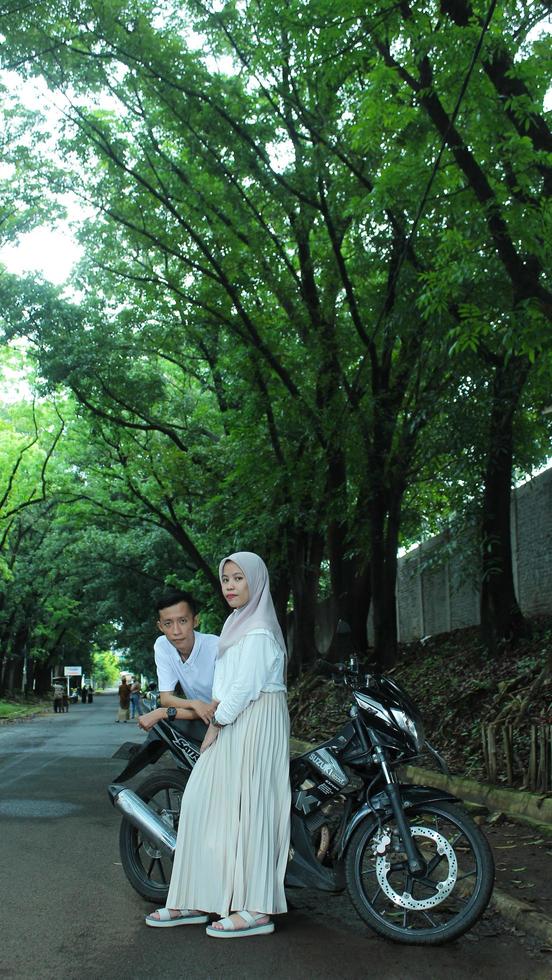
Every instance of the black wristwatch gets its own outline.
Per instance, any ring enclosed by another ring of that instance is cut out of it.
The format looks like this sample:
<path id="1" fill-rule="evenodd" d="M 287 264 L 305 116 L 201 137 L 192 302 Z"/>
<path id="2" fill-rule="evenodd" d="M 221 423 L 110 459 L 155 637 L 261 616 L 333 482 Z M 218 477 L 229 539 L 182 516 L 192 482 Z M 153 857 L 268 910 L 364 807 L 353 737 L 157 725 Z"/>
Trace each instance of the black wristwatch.
<path id="1" fill-rule="evenodd" d="M 167 719 L 172 722 L 176 719 L 177 713 L 177 708 L 173 706 L 167 708 Z"/>

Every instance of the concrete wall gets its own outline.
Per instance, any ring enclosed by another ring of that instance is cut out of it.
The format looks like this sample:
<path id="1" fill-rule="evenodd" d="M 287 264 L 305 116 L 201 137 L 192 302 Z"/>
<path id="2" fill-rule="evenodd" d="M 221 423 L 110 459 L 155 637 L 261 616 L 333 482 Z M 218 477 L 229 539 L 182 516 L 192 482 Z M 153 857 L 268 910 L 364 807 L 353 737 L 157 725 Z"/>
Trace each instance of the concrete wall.
<path id="1" fill-rule="evenodd" d="M 512 511 L 514 570 L 514 580 L 518 597 L 522 610 L 529 615 L 540 615 L 552 613 L 552 468 L 533 480 L 519 488 L 514 495 Z"/>
<path id="2" fill-rule="evenodd" d="M 462 556 L 455 554 L 447 535 L 441 535 L 429 540 L 399 559 L 397 587 L 397 604 L 399 639 L 403 642 L 479 623 L 479 574 L 477 548 L 466 533 Z M 514 491 L 512 495 L 512 540 L 514 583 L 522 611 L 529 616 L 552 614 L 552 467 Z M 373 639 L 370 621 L 368 627 L 370 643 Z"/>

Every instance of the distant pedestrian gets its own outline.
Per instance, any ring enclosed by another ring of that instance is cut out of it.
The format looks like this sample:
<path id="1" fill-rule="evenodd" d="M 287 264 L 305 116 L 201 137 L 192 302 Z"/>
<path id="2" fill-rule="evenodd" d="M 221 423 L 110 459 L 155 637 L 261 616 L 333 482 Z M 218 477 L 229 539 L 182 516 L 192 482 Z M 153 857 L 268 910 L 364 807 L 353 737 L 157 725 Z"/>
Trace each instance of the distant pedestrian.
<path id="1" fill-rule="evenodd" d="M 81 693 L 81 700 L 82 704 L 85 704 L 87 699 L 87 688 L 85 685 L 81 687 L 80 695 Z"/>
<path id="2" fill-rule="evenodd" d="M 87 703 L 89 704 L 93 703 L 93 689 L 91 686 L 88 688 L 87 699 Z"/>
<path id="3" fill-rule="evenodd" d="M 143 714 L 144 714 L 144 708 L 141 702 L 141 686 L 138 681 L 134 681 L 131 686 L 130 691 L 130 700 L 131 720 L 133 720 Z"/>
<path id="4" fill-rule="evenodd" d="M 53 688 L 53 704 L 55 713 L 59 713 L 63 712 L 63 703 L 64 689 L 60 682 L 55 682 Z"/>
<path id="5" fill-rule="evenodd" d="M 123 721 L 125 724 L 129 719 L 130 693 L 131 695 L 130 687 L 127 683 L 124 677 L 118 691 L 119 697 L 119 705 L 118 716 L 116 720 L 118 722 Z"/>

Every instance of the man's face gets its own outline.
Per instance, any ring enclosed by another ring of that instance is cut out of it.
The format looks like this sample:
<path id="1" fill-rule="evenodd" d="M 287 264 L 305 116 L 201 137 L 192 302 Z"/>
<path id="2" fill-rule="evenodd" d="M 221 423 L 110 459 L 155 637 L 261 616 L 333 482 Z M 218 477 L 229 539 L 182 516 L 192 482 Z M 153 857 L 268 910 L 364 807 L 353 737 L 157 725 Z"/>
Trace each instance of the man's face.
<path id="1" fill-rule="evenodd" d="M 193 645 L 193 631 L 197 624 L 197 618 L 193 614 L 188 602 L 182 601 L 174 605 L 160 610 L 159 618 L 157 625 L 159 629 L 178 650 L 187 653 Z"/>

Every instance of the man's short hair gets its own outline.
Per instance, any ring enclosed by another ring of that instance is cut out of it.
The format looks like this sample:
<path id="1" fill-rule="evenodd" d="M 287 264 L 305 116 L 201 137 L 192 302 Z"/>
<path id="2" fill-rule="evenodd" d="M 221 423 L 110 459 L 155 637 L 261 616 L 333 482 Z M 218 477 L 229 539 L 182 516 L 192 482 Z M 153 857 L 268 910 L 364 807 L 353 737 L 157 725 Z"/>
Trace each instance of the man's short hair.
<path id="1" fill-rule="evenodd" d="M 159 617 L 163 609 L 173 606 L 181 602 L 187 602 L 194 617 L 198 614 L 198 605 L 192 594 L 186 591 L 173 589 L 160 595 L 157 601 L 156 606 L 157 613 Z"/>

